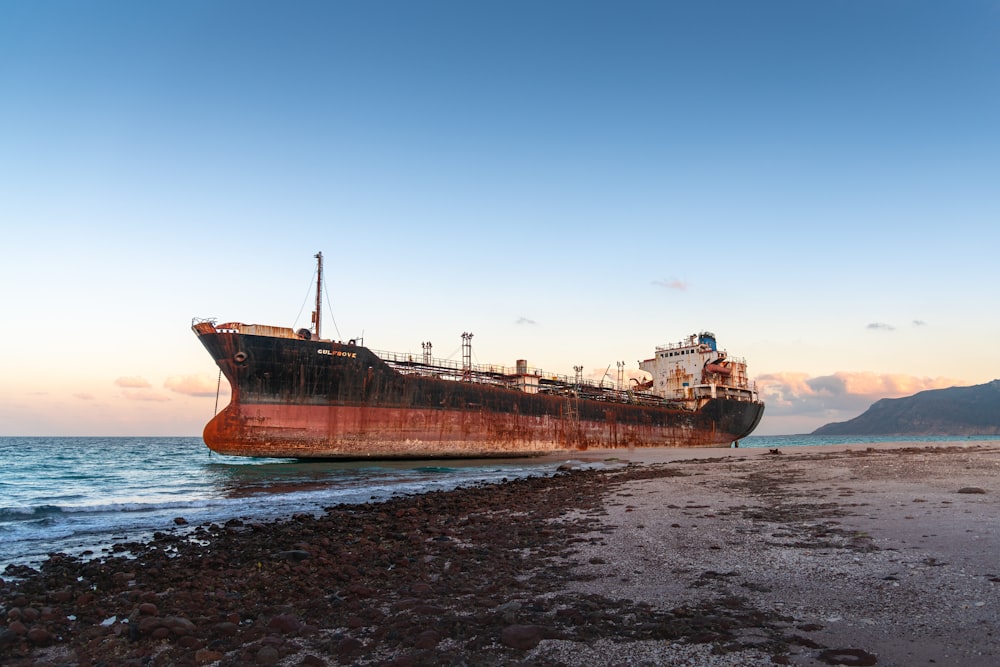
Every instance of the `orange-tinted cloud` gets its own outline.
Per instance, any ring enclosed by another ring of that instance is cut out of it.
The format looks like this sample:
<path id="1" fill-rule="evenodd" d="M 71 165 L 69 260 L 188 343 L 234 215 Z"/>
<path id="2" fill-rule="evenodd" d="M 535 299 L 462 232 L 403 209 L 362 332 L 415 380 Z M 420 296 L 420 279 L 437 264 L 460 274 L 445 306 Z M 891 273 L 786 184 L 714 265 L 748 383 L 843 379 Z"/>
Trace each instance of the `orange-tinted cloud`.
<path id="1" fill-rule="evenodd" d="M 199 375 L 184 375 L 182 376 L 171 376 L 164 382 L 164 387 L 176 393 L 192 396 L 215 396 L 219 387 L 218 380 L 209 376 Z"/>
<path id="2" fill-rule="evenodd" d="M 123 389 L 122 395 L 127 399 L 141 401 L 168 401 L 171 399 L 167 396 L 156 392 L 151 389 L 151 384 L 144 378 L 136 376 L 134 377 L 120 377 L 115 380 L 115 384 Z"/>
<path id="3" fill-rule="evenodd" d="M 871 372 L 837 372 L 831 375 L 812 377 L 804 373 L 780 373 L 763 375 L 756 378 L 758 388 L 767 405 L 767 411 L 774 415 L 809 415 L 823 418 L 828 422 L 847 420 L 859 415 L 878 399 L 903 397 L 927 390 L 944 388 L 961 385 L 963 381 L 947 378 L 918 377 L 898 374 L 878 374 Z"/>
<path id="4" fill-rule="evenodd" d="M 93 400 L 94 396 L 89 393 L 81 392 L 79 393 L 74 393 L 73 396 L 80 400 Z"/>
<path id="5" fill-rule="evenodd" d="M 125 388 L 133 389 L 150 388 L 151 386 L 147 380 L 141 377 L 120 377 L 115 380 L 115 384 L 120 387 Z"/>

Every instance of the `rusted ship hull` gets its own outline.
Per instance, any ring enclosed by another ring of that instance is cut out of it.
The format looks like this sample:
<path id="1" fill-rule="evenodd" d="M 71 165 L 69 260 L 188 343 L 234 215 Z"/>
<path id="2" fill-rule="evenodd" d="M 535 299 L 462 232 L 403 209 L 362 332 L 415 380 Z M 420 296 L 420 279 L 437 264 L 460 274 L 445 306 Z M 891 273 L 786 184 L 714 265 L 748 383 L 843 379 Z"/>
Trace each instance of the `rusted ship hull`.
<path id="1" fill-rule="evenodd" d="M 558 451 L 594 448 L 726 446 L 752 432 L 763 415 L 763 403 L 720 396 L 703 398 L 694 405 L 610 401 L 606 395 L 575 391 L 531 393 L 514 388 L 447 377 L 418 361 L 389 364 L 364 346 L 272 335 L 249 335 L 229 326 L 198 323 L 193 328 L 231 384 L 232 402 L 209 422 L 204 431 L 204 440 L 212 450 L 229 455 L 308 458 L 449 458 L 535 456 Z M 407 363 L 411 372 L 399 372 Z"/>
<path id="2" fill-rule="evenodd" d="M 630 412 L 626 406 L 604 407 L 601 419 L 569 419 L 556 415 L 527 415 L 496 413 L 486 408 L 451 410 L 411 407 L 383 407 L 336 405 L 241 404 L 228 406 L 207 425 L 204 434 L 205 443 L 216 452 L 230 455 L 311 458 L 443 458 L 533 456 L 563 450 L 597 448 L 643 447 L 706 447 L 727 445 L 749 433 L 760 419 L 760 407 L 717 398 L 695 414 L 679 410 Z"/>

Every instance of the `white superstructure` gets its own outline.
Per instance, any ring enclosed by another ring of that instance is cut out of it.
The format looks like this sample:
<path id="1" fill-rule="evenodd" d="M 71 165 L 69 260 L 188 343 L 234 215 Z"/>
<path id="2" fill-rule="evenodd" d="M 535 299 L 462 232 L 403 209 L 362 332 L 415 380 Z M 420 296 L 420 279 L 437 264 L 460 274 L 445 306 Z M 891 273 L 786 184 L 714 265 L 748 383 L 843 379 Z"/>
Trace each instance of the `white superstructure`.
<path id="1" fill-rule="evenodd" d="M 652 375 L 652 379 L 646 383 L 637 385 L 639 389 L 650 392 L 671 400 L 685 400 L 724 397 L 746 400 L 757 400 L 757 391 L 748 380 L 745 360 L 728 356 L 726 351 L 718 350 L 715 334 L 707 331 L 692 335 L 680 342 L 656 347 L 654 358 L 638 362 L 640 369 Z"/>

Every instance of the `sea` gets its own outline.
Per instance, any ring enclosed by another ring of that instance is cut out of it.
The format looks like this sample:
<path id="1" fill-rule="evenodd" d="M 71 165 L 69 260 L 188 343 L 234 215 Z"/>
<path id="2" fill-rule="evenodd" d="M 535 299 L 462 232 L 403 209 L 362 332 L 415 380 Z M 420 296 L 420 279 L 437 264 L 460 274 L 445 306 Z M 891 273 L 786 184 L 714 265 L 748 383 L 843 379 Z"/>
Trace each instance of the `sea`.
<path id="1" fill-rule="evenodd" d="M 0 437 L 0 576 L 11 576 L 10 566 L 36 566 L 54 552 L 87 559 L 108 554 L 116 543 L 148 540 L 157 532 L 190 532 L 195 526 L 237 518 L 265 522 L 301 513 L 319 514 L 334 505 L 379 502 L 395 496 L 417 494 L 526 477 L 553 475 L 562 461 L 527 459 L 481 459 L 434 461 L 364 461 L 346 462 L 230 457 L 212 453 L 199 437 Z M 779 447 L 903 441 L 938 442 L 1000 439 L 996 436 L 924 437 L 891 438 L 887 437 L 753 436 L 740 440 L 740 447 Z"/>

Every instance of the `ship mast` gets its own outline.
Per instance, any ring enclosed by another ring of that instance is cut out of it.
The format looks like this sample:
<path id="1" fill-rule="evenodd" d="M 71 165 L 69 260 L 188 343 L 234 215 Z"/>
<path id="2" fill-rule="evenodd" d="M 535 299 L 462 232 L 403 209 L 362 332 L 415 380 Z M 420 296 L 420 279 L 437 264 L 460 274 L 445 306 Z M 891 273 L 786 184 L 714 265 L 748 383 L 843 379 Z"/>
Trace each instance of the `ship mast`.
<path id="1" fill-rule="evenodd" d="M 322 286 L 323 264 L 323 258 L 321 250 L 314 256 L 317 260 L 317 277 L 316 300 L 316 307 L 313 315 L 313 319 L 315 326 L 315 336 L 317 340 L 321 338 L 321 302 Z"/>

